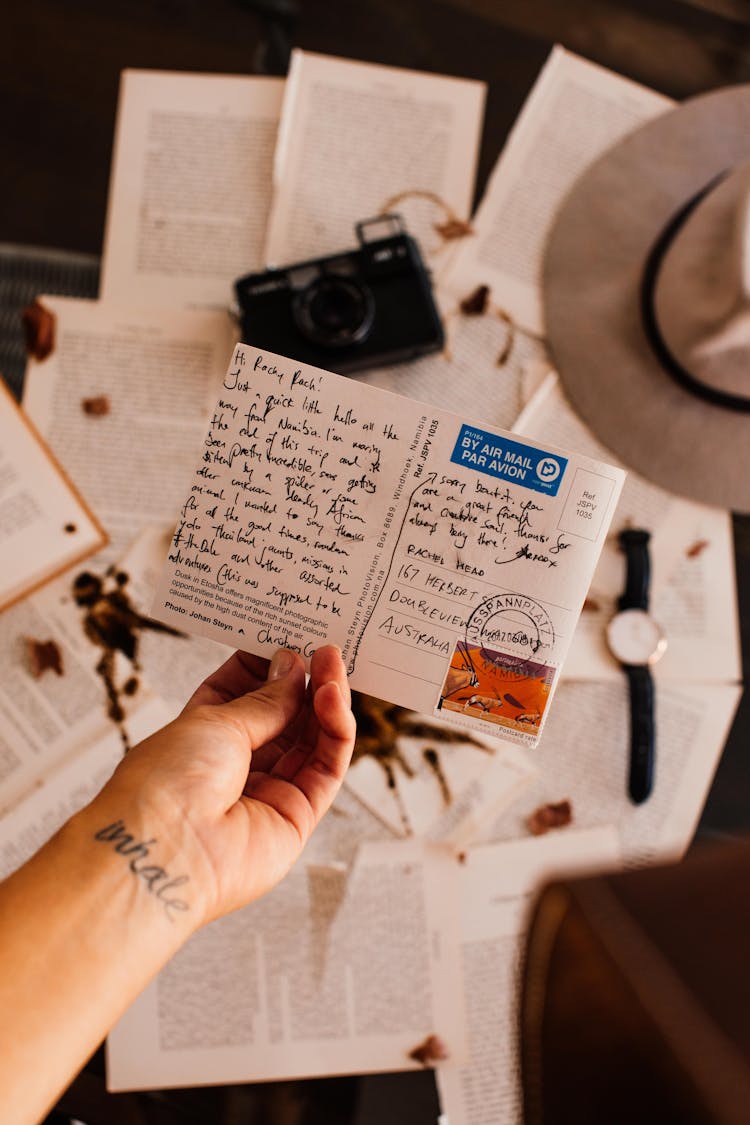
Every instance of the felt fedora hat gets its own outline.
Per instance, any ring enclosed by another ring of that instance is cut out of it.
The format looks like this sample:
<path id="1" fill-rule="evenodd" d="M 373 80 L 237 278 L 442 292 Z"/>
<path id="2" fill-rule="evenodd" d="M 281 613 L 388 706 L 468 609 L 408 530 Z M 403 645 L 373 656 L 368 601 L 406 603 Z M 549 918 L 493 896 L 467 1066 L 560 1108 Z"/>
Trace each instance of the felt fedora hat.
<path id="1" fill-rule="evenodd" d="M 545 329 L 553 358 L 571 402 L 599 439 L 631 468 L 669 490 L 712 505 L 750 513 L 750 85 L 740 85 L 693 98 L 643 126 L 610 149 L 578 179 L 558 213 L 546 249 L 543 280 Z"/>

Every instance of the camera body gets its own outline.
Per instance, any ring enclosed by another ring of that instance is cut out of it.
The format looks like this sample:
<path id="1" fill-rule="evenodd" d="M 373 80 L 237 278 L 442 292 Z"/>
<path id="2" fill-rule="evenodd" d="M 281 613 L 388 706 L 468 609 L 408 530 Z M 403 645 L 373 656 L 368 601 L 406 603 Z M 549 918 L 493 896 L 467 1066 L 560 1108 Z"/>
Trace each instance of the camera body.
<path id="1" fill-rule="evenodd" d="M 405 232 L 399 216 L 392 215 L 356 223 L 359 249 L 243 277 L 235 285 L 244 343 L 342 374 L 406 361 L 442 348 L 445 339 L 441 320 L 433 296 L 429 274 L 423 264 L 417 243 Z"/>

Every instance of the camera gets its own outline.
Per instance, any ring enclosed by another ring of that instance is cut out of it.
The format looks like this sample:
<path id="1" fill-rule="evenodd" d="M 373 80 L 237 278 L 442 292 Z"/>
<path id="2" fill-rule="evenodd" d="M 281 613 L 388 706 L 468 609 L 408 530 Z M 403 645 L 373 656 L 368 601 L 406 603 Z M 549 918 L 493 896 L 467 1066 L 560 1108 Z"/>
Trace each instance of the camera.
<path id="1" fill-rule="evenodd" d="M 359 249 L 242 277 L 235 284 L 243 342 L 342 374 L 402 362 L 443 348 L 444 338 L 442 323 L 434 300 L 429 274 L 424 265 L 416 241 L 406 233 L 399 215 L 388 215 L 355 224 Z"/>

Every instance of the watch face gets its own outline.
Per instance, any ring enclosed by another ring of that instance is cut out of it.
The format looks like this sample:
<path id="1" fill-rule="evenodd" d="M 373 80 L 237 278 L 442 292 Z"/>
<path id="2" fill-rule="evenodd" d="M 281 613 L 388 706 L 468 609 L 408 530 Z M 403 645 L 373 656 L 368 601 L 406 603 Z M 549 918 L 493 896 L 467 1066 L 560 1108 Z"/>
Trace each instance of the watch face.
<path id="1" fill-rule="evenodd" d="M 607 628 L 607 639 L 610 650 L 617 660 L 624 664 L 635 665 L 653 664 L 663 655 L 668 643 L 660 626 L 645 610 L 631 609 L 618 613 L 610 622 Z"/>

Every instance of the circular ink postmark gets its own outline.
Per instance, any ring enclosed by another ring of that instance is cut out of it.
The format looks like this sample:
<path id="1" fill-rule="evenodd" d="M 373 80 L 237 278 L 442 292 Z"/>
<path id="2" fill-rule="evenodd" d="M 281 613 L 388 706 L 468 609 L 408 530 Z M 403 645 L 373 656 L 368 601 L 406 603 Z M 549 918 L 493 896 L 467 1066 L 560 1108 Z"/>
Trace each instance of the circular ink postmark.
<path id="1" fill-rule="evenodd" d="M 504 668 L 510 677 L 525 678 L 529 673 L 529 666 L 540 662 L 540 658 L 551 651 L 555 640 L 554 627 L 547 612 L 541 604 L 526 595 L 511 593 L 495 594 L 480 602 L 469 617 L 466 627 L 466 643 L 480 649 L 483 658 L 497 667 Z"/>

